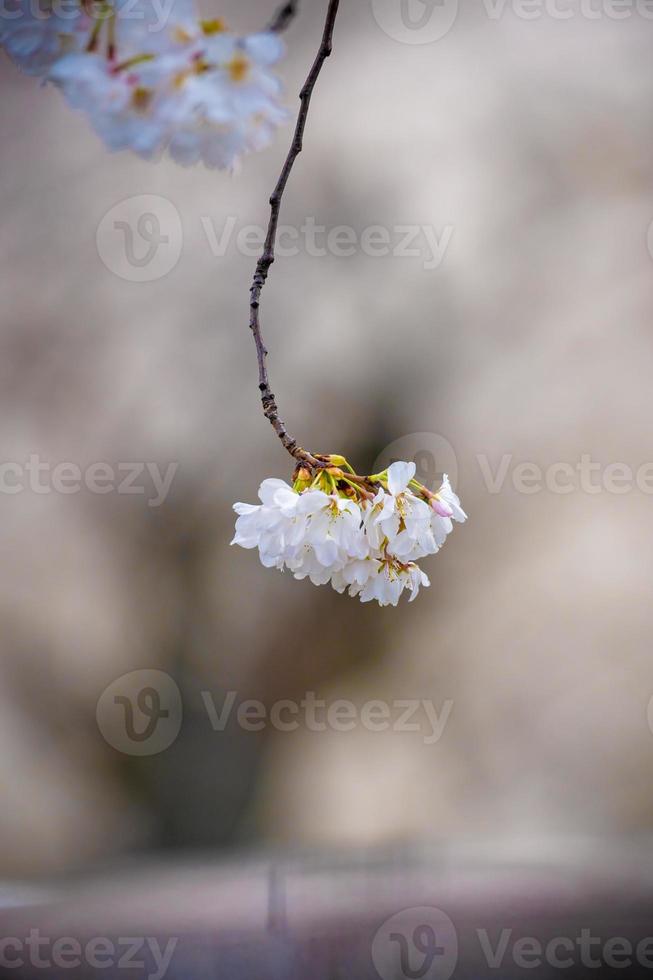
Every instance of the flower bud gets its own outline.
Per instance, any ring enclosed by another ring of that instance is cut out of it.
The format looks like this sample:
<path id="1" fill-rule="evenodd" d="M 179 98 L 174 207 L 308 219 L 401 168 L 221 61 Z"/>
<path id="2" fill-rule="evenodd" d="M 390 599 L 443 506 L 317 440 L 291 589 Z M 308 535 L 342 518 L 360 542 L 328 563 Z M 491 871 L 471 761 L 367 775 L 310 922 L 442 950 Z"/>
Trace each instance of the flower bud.
<path id="1" fill-rule="evenodd" d="M 431 505 L 438 515 L 444 518 L 451 518 L 453 515 L 453 510 L 444 502 L 436 498 L 431 501 Z"/>

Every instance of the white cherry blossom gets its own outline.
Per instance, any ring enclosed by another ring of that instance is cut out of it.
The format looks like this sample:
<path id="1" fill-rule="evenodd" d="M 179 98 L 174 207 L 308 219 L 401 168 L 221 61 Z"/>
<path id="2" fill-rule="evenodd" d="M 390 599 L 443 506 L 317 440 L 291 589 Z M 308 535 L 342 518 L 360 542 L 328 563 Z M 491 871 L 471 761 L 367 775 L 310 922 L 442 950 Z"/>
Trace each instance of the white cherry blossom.
<path id="1" fill-rule="evenodd" d="M 387 473 L 388 493 L 380 491 L 374 501 L 374 514 L 371 519 L 377 526 L 377 533 L 385 542 L 388 551 L 397 557 L 407 560 L 412 560 L 436 553 L 438 549 L 431 530 L 431 510 L 428 504 L 408 489 L 409 484 L 415 477 L 416 468 L 414 463 L 396 462 L 389 467 Z"/>
<path id="2" fill-rule="evenodd" d="M 292 493 L 291 489 L 283 480 L 269 479 L 262 482 L 259 492 L 260 505 L 234 504 L 234 510 L 239 515 L 236 523 L 236 533 L 232 543 L 247 549 L 258 548 L 261 562 L 266 567 L 274 567 L 283 568 L 285 562 L 296 557 L 303 543 L 306 525 L 306 517 L 302 514 L 284 512 L 277 502 L 277 494 Z"/>
<path id="3" fill-rule="evenodd" d="M 415 481 L 415 465 L 395 462 L 384 474 L 361 481 L 371 486 L 383 484 L 374 496 L 337 467 L 298 480 L 292 487 L 283 481 L 274 479 L 264 480 L 259 490 L 260 505 L 237 504 L 233 507 L 238 515 L 233 543 L 246 548 L 257 548 L 264 566 L 289 570 L 296 579 L 308 578 L 315 586 L 331 583 L 335 591 L 359 598 L 363 602 L 376 601 L 381 605 L 397 605 L 402 594 L 408 590 L 412 602 L 422 587 L 428 587 L 429 579 L 416 563 L 417 559 L 436 552 L 452 529 L 452 520 L 463 521 L 467 518 L 446 476 L 438 494 L 432 494 Z"/>
<path id="4" fill-rule="evenodd" d="M 468 517 L 460 505 L 459 499 L 451 487 L 448 476 L 444 474 L 442 486 L 431 503 L 431 529 L 438 548 L 442 545 L 453 529 L 453 521 L 464 523 Z"/>
<path id="5" fill-rule="evenodd" d="M 350 589 L 349 595 L 354 596 L 358 595 L 363 603 L 375 600 L 382 606 L 390 605 L 397 606 L 403 590 L 408 589 L 411 594 L 409 601 L 413 601 L 417 597 L 420 587 L 427 587 L 431 584 L 425 573 L 414 563 L 404 565 L 392 559 L 378 560 L 374 559 L 372 563 L 372 572 L 368 577 L 364 585 L 354 584 Z"/>
<path id="6" fill-rule="evenodd" d="M 268 69 L 283 53 L 282 41 L 273 36 L 257 35 L 243 40 L 222 33 L 205 35 L 199 30 L 195 36 L 183 34 L 185 41 L 171 40 L 167 48 L 151 53 L 153 35 L 144 35 L 142 52 L 136 49 L 133 31 L 129 38 L 133 48 L 127 60 L 115 64 L 96 52 L 78 52 L 62 57 L 51 67 L 48 78 L 61 88 L 70 105 L 86 112 L 95 131 L 111 150 L 129 149 L 146 158 L 158 157 L 167 150 L 174 160 L 187 166 L 202 160 L 209 167 L 233 168 L 243 153 L 262 148 L 269 143 L 276 127 L 288 118 L 279 102 L 280 84 Z"/>
<path id="7" fill-rule="evenodd" d="M 207 166 L 234 170 L 243 154 L 264 148 L 290 116 L 280 103 L 281 84 L 272 69 L 284 55 L 285 47 L 279 35 L 268 31 L 241 37 L 229 32 L 221 19 L 202 20 L 193 0 L 176 0 L 165 8 L 146 0 L 5 0 L 4 16 L 0 20 L 0 44 L 25 72 L 42 76 L 60 88 L 69 105 L 85 113 L 94 130 L 110 150 L 128 149 L 147 159 L 159 157 L 166 152 L 179 164 L 190 165 L 201 161 Z"/>

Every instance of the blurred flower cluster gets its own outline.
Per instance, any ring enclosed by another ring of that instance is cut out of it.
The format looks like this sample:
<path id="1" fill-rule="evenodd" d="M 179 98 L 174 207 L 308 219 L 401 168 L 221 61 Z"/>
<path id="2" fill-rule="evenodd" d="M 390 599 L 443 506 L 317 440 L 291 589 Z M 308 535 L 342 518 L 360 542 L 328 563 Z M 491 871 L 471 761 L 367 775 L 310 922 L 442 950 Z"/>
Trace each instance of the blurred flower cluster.
<path id="1" fill-rule="evenodd" d="M 167 9 L 148 0 L 6 0 L 0 20 L 0 44 L 23 70 L 58 85 L 72 107 L 83 110 L 100 137 L 111 150 L 129 149 L 146 158 L 156 158 L 167 150 L 175 161 L 188 166 L 202 160 L 208 167 L 233 168 L 244 153 L 262 148 L 270 142 L 275 128 L 288 118 L 280 102 L 280 82 L 271 70 L 285 52 L 280 36 L 269 31 L 243 37 L 231 33 L 221 19 L 201 20 L 193 0 L 177 0 Z"/>
<path id="2" fill-rule="evenodd" d="M 296 579 L 309 578 L 314 585 L 331 584 L 336 591 L 359 597 L 362 602 L 375 600 L 381 605 L 397 605 L 402 592 L 407 589 L 415 600 L 421 586 L 429 586 L 429 579 L 416 563 L 421 558 L 437 553 L 453 528 L 452 521 L 465 522 L 466 516 L 446 476 L 438 494 L 433 494 L 415 480 L 415 463 L 395 462 L 383 473 L 365 478 L 358 477 L 343 457 L 332 457 L 314 478 L 308 469 L 299 468 L 292 487 L 278 479 L 265 479 L 259 490 L 260 506 L 237 502 L 233 507 L 238 516 L 233 544 L 249 549 L 258 548 L 263 566 L 290 570 Z"/>

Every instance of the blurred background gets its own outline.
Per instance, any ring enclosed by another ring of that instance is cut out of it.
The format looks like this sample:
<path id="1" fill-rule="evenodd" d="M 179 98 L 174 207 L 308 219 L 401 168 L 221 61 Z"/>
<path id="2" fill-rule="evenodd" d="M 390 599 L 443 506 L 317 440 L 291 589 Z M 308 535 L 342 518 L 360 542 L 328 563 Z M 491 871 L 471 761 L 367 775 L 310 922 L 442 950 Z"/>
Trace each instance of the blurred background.
<path id="1" fill-rule="evenodd" d="M 273 269 L 261 311 L 273 388 L 290 431 L 311 451 L 345 453 L 359 472 L 372 472 L 377 459 L 415 458 L 426 478 L 448 469 L 470 518 L 426 566 L 433 587 L 410 606 L 380 610 L 262 568 L 255 554 L 231 548 L 233 500 L 253 501 L 264 477 L 290 477 L 291 465 L 260 412 L 254 348 L 248 330 L 248 291 L 255 261 L 247 230 L 267 223 L 267 200 L 288 148 L 290 128 L 266 152 L 247 158 L 238 176 L 108 154 L 81 117 L 3 58 L 0 64 L 1 458 L 4 463 L 1 507 L 0 878 L 17 879 L 71 874 L 140 856 L 230 853 L 245 847 L 373 847 L 437 839 L 504 839 L 508 848 L 541 854 L 547 840 L 582 834 L 635 836 L 653 829 L 653 737 L 647 716 L 653 689 L 651 580 L 653 261 L 648 243 L 653 212 L 653 21 L 647 8 L 568 3 L 569 16 L 523 17 L 515 5 L 463 2 L 444 10 L 413 0 L 398 20 L 397 3 L 342 3 L 333 53 L 316 90 L 306 141 L 287 193 L 281 222 L 296 230 Z M 434 740 L 424 714 L 380 732 L 357 721 L 351 731 L 245 727 L 235 717 L 243 701 L 300 703 L 309 691 L 327 704 L 383 702 L 397 721 L 397 702 L 426 699 L 443 723 Z M 287 34 L 289 50 L 281 72 L 291 109 L 320 39 L 325 3 L 309 0 Z M 271 18 L 274 2 L 204 4 L 205 15 L 222 14 L 238 31 L 256 30 Z M 171 744 L 129 738 L 127 701 L 141 733 L 167 709 Z M 110 489 L 74 483 L 98 463 Z M 53 485 L 53 469 L 70 463 L 68 493 Z M 215 717 L 232 691 L 235 707 L 221 731 Z M 168 240 L 148 260 L 152 228 Z M 152 472 L 171 476 L 163 495 L 154 488 Z M 345 225 L 346 238 L 325 237 Z"/>

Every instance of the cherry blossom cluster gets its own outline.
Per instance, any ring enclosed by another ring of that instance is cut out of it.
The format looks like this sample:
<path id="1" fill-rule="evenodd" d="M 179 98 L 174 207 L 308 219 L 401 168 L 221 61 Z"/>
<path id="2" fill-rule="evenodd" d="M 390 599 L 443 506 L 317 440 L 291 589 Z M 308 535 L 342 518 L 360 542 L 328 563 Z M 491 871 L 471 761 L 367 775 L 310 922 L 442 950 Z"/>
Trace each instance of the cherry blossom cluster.
<path id="1" fill-rule="evenodd" d="M 84 112 L 98 135 L 111 150 L 129 149 L 145 158 L 157 158 L 167 151 L 174 160 L 186 166 L 201 161 L 209 167 L 233 168 L 244 153 L 266 147 L 276 128 L 289 118 L 280 103 L 280 82 L 271 70 L 285 52 L 279 35 L 269 31 L 242 37 L 229 32 L 221 19 L 201 20 L 193 0 L 174 0 L 168 9 L 153 0 L 4 0 L 0 24 L 0 44 L 23 70 L 58 85 L 71 106 Z"/>
<path id="2" fill-rule="evenodd" d="M 259 489 L 260 506 L 236 502 L 236 533 L 232 543 L 247 549 L 257 548 L 263 566 L 289 570 L 298 579 L 309 578 L 314 585 L 330 584 L 337 592 L 359 597 L 362 602 L 375 600 L 381 605 L 397 605 L 404 590 L 411 592 L 410 601 L 416 598 L 420 588 L 431 583 L 416 561 L 438 552 L 453 528 L 453 521 L 464 522 L 467 518 L 446 476 L 440 490 L 434 494 L 415 481 L 415 463 L 395 462 L 383 473 L 367 478 L 357 477 L 343 458 L 332 456 L 315 477 L 306 467 L 298 469 L 292 486 L 279 479 L 265 479 Z"/>

